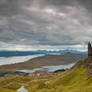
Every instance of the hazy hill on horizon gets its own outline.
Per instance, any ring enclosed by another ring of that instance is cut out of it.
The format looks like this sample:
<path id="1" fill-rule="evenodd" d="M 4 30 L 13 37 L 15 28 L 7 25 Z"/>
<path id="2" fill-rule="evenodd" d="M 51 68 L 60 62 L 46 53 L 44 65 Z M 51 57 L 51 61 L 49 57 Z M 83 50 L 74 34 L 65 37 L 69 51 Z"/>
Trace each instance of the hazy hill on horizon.
<path id="1" fill-rule="evenodd" d="M 27 51 L 16 51 L 10 50 L 12 51 L 8 50 L 1 50 L 0 53 L 0 57 L 8 57 L 21 56 L 35 55 L 40 54 L 56 54 L 69 53 L 78 54 L 83 55 L 87 55 L 88 54 L 87 51 L 83 52 L 77 51 L 78 50 L 73 50 L 65 49 L 65 50 L 51 51 L 45 50 L 41 50 Z"/>

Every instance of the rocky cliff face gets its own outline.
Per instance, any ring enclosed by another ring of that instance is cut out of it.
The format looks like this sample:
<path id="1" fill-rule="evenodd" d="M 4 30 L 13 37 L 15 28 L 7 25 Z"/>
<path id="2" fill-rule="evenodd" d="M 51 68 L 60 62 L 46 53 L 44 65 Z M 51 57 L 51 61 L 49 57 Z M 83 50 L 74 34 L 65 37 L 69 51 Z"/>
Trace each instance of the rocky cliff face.
<path id="1" fill-rule="evenodd" d="M 92 47 L 90 41 L 88 44 L 88 57 L 92 56 Z"/>
<path id="2" fill-rule="evenodd" d="M 78 69 L 79 68 L 82 66 L 84 66 L 85 69 L 86 67 L 87 71 L 87 73 L 89 76 L 90 74 L 92 78 L 92 47 L 90 41 L 88 44 L 88 58 L 87 58 L 83 60 L 81 60 L 75 64 L 74 68 Z"/>

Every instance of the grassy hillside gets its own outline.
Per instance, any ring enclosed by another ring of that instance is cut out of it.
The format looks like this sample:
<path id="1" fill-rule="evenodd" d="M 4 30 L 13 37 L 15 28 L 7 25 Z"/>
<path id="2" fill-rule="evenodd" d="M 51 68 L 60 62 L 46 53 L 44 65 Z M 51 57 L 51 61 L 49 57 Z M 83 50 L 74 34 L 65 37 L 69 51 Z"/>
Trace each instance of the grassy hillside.
<path id="1" fill-rule="evenodd" d="M 27 88 L 29 91 L 30 92 L 92 92 L 92 79 L 91 75 L 88 70 L 89 68 L 90 63 L 91 65 L 92 58 L 87 59 L 82 61 L 79 61 L 72 69 L 68 70 L 66 70 L 66 71 L 59 74 L 59 75 L 48 78 L 44 78 L 32 77 L 16 76 L 14 76 L 3 78 L 0 79 L 0 92 L 16 92 L 17 89 L 21 87 L 21 85 L 24 85 L 26 89 Z M 91 73 L 91 69 L 90 67 L 90 71 Z"/>

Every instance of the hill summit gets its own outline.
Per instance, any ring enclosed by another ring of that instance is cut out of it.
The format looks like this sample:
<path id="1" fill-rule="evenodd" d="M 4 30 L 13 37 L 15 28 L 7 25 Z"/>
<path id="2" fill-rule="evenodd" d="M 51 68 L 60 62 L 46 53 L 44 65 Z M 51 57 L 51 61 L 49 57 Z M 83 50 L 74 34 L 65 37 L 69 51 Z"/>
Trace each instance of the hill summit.
<path id="1" fill-rule="evenodd" d="M 81 68 L 79 67 L 83 66 L 85 66 L 83 67 L 87 69 L 87 73 L 91 75 L 92 75 L 92 47 L 90 41 L 88 44 L 88 58 L 87 58 L 83 60 L 78 61 L 73 68 Z"/>

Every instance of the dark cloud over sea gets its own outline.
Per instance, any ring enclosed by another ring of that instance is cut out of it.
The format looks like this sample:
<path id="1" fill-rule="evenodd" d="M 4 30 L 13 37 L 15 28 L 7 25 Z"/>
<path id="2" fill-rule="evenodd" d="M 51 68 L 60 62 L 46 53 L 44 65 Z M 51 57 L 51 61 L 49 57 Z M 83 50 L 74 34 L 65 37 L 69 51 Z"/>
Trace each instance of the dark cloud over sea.
<path id="1" fill-rule="evenodd" d="M 85 44 L 87 44 L 87 42 L 92 40 L 92 18 L 92 0 L 0 0 L 0 43 L 1 47 L 0 48 L 10 48 L 15 45 L 16 49 L 23 46 L 26 48 L 26 46 L 29 46 L 37 48 L 39 45 L 39 48 L 43 46 L 46 48 L 49 46 L 56 46 L 54 47 L 63 46 L 77 46 Z"/>

